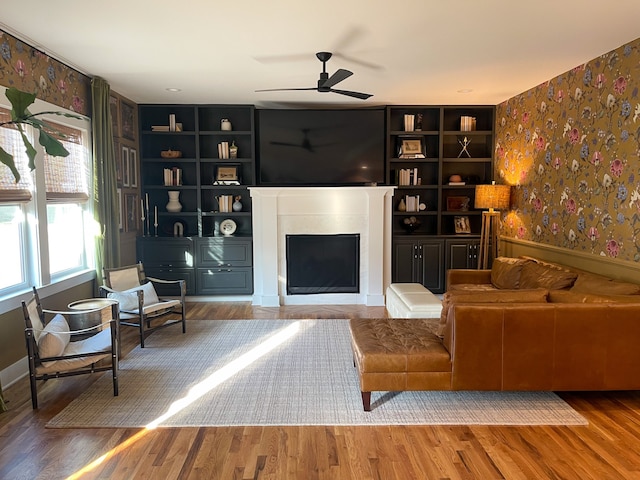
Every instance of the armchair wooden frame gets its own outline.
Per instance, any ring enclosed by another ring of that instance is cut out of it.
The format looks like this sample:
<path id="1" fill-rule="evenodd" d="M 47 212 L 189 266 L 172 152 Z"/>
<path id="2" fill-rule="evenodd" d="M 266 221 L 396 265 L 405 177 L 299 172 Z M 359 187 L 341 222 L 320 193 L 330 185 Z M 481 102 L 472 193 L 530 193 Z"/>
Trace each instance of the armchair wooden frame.
<path id="1" fill-rule="evenodd" d="M 25 337 L 28 359 L 31 395 L 33 409 L 38 409 L 37 381 L 108 371 L 112 371 L 113 389 L 114 397 L 119 395 L 118 377 L 119 359 L 118 329 L 119 325 L 119 310 L 117 302 L 111 302 L 98 308 L 87 310 L 63 311 L 50 310 L 42 308 L 37 290 L 33 286 L 33 297 L 27 302 L 23 301 L 22 306 L 25 323 Z M 101 318 L 101 323 L 88 328 L 69 331 L 71 341 L 61 356 L 42 356 L 38 344 L 38 339 L 46 326 L 57 314 L 61 314 L 69 323 L 73 324 L 73 317 L 81 315 L 84 319 L 89 313 Z M 99 363 L 103 358 L 105 362 Z"/>
<path id="2" fill-rule="evenodd" d="M 153 285 L 174 286 L 177 299 L 160 298 L 158 303 L 149 304 L 145 302 L 144 292 L 140 289 L 134 291 L 137 296 L 137 309 L 127 309 L 120 305 L 120 325 L 138 327 L 141 349 L 145 347 L 145 339 L 156 330 L 178 324 L 182 324 L 182 334 L 186 333 L 186 281 L 182 279 L 178 280 L 168 280 L 145 276 L 143 264 L 141 262 L 134 265 L 103 269 L 103 284 L 100 288 L 101 295 L 107 297 L 121 293 L 126 290 L 137 288 L 148 282 Z M 180 315 L 180 319 L 171 319 L 159 324 L 152 326 L 152 321 L 158 320 L 169 314 Z"/>

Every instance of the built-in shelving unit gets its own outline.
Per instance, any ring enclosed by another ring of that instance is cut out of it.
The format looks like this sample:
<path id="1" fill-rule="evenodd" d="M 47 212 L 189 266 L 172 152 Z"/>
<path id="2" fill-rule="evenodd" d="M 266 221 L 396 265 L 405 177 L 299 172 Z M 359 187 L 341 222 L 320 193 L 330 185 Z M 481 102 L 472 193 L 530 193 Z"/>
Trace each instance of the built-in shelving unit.
<path id="1" fill-rule="evenodd" d="M 491 182 L 493 172 L 494 130 L 495 107 L 491 106 L 428 106 L 407 105 L 387 107 L 387 184 L 398 185 L 393 201 L 393 233 L 394 265 L 392 282 L 419 282 L 438 294 L 444 290 L 444 277 L 447 268 L 474 268 L 477 263 L 477 244 L 481 229 L 482 211 L 474 209 L 475 185 Z M 404 119 L 408 114 L 413 120 L 406 124 Z M 437 257 L 441 259 L 438 265 L 433 265 Z M 437 255 L 443 248 L 445 255 Z M 464 248 L 466 256 L 461 253 Z"/>

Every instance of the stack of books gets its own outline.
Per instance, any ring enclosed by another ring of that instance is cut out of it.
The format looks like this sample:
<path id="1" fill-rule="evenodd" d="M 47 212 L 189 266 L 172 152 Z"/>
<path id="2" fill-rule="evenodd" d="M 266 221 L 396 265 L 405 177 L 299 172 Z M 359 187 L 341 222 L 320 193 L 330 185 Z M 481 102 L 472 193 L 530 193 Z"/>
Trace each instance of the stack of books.
<path id="1" fill-rule="evenodd" d="M 173 167 L 171 168 L 164 168 L 164 186 L 182 186 L 182 169 L 177 167 Z"/>
<path id="2" fill-rule="evenodd" d="M 228 212 L 232 212 L 233 199 L 233 195 L 222 195 L 218 197 L 217 197 L 219 209 L 219 212 L 225 213 Z"/>
<path id="3" fill-rule="evenodd" d="M 405 198 L 406 212 L 416 212 L 420 211 L 420 196 L 418 195 L 406 195 Z"/>
<path id="4" fill-rule="evenodd" d="M 229 159 L 229 146 L 228 142 L 222 142 L 218 144 L 218 155 L 220 159 Z"/>
<path id="5" fill-rule="evenodd" d="M 398 179 L 397 177 L 398 185 L 400 186 L 421 185 L 421 179 L 418 175 L 418 170 L 416 166 L 416 168 L 400 169 L 398 172 Z"/>
<path id="6" fill-rule="evenodd" d="M 405 114 L 404 117 L 404 131 L 410 132 L 414 131 L 414 127 L 415 117 L 413 114 Z"/>

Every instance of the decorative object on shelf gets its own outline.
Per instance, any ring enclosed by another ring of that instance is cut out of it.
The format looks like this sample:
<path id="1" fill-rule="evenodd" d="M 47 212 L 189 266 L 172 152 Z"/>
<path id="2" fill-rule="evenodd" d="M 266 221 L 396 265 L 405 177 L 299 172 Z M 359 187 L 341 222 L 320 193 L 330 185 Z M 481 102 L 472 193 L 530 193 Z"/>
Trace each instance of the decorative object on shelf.
<path id="1" fill-rule="evenodd" d="M 418 138 L 407 139 L 406 137 L 401 140 L 401 145 L 399 151 L 399 158 L 407 158 L 411 159 L 420 158 L 425 158 L 425 151 L 422 139 Z"/>
<path id="2" fill-rule="evenodd" d="M 178 150 L 174 150 L 168 149 L 170 150 L 164 150 L 160 152 L 161 157 L 164 158 L 181 158 L 182 156 L 182 152 Z"/>
<path id="3" fill-rule="evenodd" d="M 499 212 L 496 210 L 504 210 L 509 208 L 510 202 L 511 187 L 508 185 L 497 185 L 493 181 L 491 185 L 476 185 L 475 192 L 475 201 L 474 206 L 478 209 L 489 209 L 482 212 L 482 225 L 480 245 L 480 251 L 478 261 L 478 269 L 486 269 L 490 267 L 489 256 L 491 253 L 491 261 L 499 256 L 498 233 Z"/>
<path id="4" fill-rule="evenodd" d="M 179 200 L 180 191 L 168 191 L 169 201 L 166 206 L 167 211 L 173 213 L 182 211 L 182 206 Z"/>
<path id="5" fill-rule="evenodd" d="M 406 210 L 406 204 L 404 200 L 404 198 L 401 198 L 397 208 L 397 210 L 401 212 L 405 212 Z"/>
<path id="6" fill-rule="evenodd" d="M 423 114 L 419 113 L 417 113 L 415 118 L 416 122 L 415 125 L 415 129 L 416 131 L 420 131 L 422 130 L 423 118 Z"/>
<path id="7" fill-rule="evenodd" d="M 157 238 L 158 234 L 158 209 L 157 205 L 155 206 L 154 207 L 154 227 L 155 235 Z M 147 231 L 149 228 L 149 226 L 147 222 Z"/>
<path id="8" fill-rule="evenodd" d="M 451 186 L 459 185 L 463 185 L 467 184 L 463 180 L 461 176 L 457 174 L 454 174 L 449 177 L 449 180 L 448 185 L 453 185 Z"/>
<path id="9" fill-rule="evenodd" d="M 469 216 L 455 216 L 454 218 L 455 234 L 470 234 L 471 232 L 469 220 Z"/>
<path id="10" fill-rule="evenodd" d="M 475 131 L 476 129 L 476 117 L 468 116 L 461 116 L 460 123 L 460 130 L 463 131 Z"/>
<path id="11" fill-rule="evenodd" d="M 233 197 L 232 195 L 219 195 L 221 196 L 215 197 L 218 203 L 218 211 L 222 213 L 227 213 L 232 211 Z"/>
<path id="12" fill-rule="evenodd" d="M 242 211 L 243 206 L 241 202 L 241 198 L 243 198 L 239 195 L 237 195 L 234 200 L 236 200 L 233 203 L 232 208 L 234 212 L 238 212 Z"/>
<path id="13" fill-rule="evenodd" d="M 447 211 L 468 211 L 470 202 L 470 198 L 466 196 L 451 196 L 447 198 Z"/>
<path id="14" fill-rule="evenodd" d="M 229 148 L 229 158 L 232 159 L 237 159 L 238 155 L 238 148 L 235 144 L 235 141 L 232 141 L 232 145 Z"/>
<path id="15" fill-rule="evenodd" d="M 237 227 L 236 223 L 231 219 L 224 219 L 220 224 L 220 229 L 221 233 L 225 236 L 229 236 L 236 232 Z"/>
<path id="16" fill-rule="evenodd" d="M 239 165 L 218 165 L 216 171 L 216 178 L 214 184 L 217 185 L 240 185 L 239 170 Z"/>
<path id="17" fill-rule="evenodd" d="M 458 155 L 458 158 L 460 158 L 464 152 L 470 159 L 472 157 L 471 156 L 467 148 L 470 143 L 471 143 L 471 139 L 465 136 L 462 140 L 458 140 L 458 142 L 462 147 L 462 149 Z"/>
<path id="18" fill-rule="evenodd" d="M 183 237 L 184 235 L 184 226 L 182 222 L 176 221 L 173 226 L 173 236 L 176 237 Z"/>
<path id="19" fill-rule="evenodd" d="M 224 118 L 221 121 L 221 130 L 224 131 L 231 131 L 232 129 L 232 125 L 231 123 L 228 119 Z"/>
<path id="20" fill-rule="evenodd" d="M 405 114 L 404 117 L 404 131 L 410 132 L 414 131 L 414 126 L 415 116 L 411 114 Z"/>
<path id="21" fill-rule="evenodd" d="M 408 217 L 405 217 L 402 222 L 402 226 L 408 233 L 412 233 L 416 231 L 420 226 L 421 224 L 420 220 L 415 217 L 416 216 L 412 216 Z"/>
<path id="22" fill-rule="evenodd" d="M 428 205 L 424 203 L 420 203 L 419 206 L 419 210 L 422 211 L 426 211 L 428 209 Z"/>

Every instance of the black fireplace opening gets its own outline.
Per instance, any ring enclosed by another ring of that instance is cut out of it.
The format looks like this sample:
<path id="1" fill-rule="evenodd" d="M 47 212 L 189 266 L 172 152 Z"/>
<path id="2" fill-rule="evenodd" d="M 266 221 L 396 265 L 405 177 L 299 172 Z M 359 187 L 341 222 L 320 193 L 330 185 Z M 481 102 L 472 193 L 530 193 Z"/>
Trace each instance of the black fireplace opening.
<path id="1" fill-rule="evenodd" d="M 359 293 L 360 261 L 360 234 L 296 234 L 286 236 L 287 295 L 319 294 L 324 293 Z"/>

